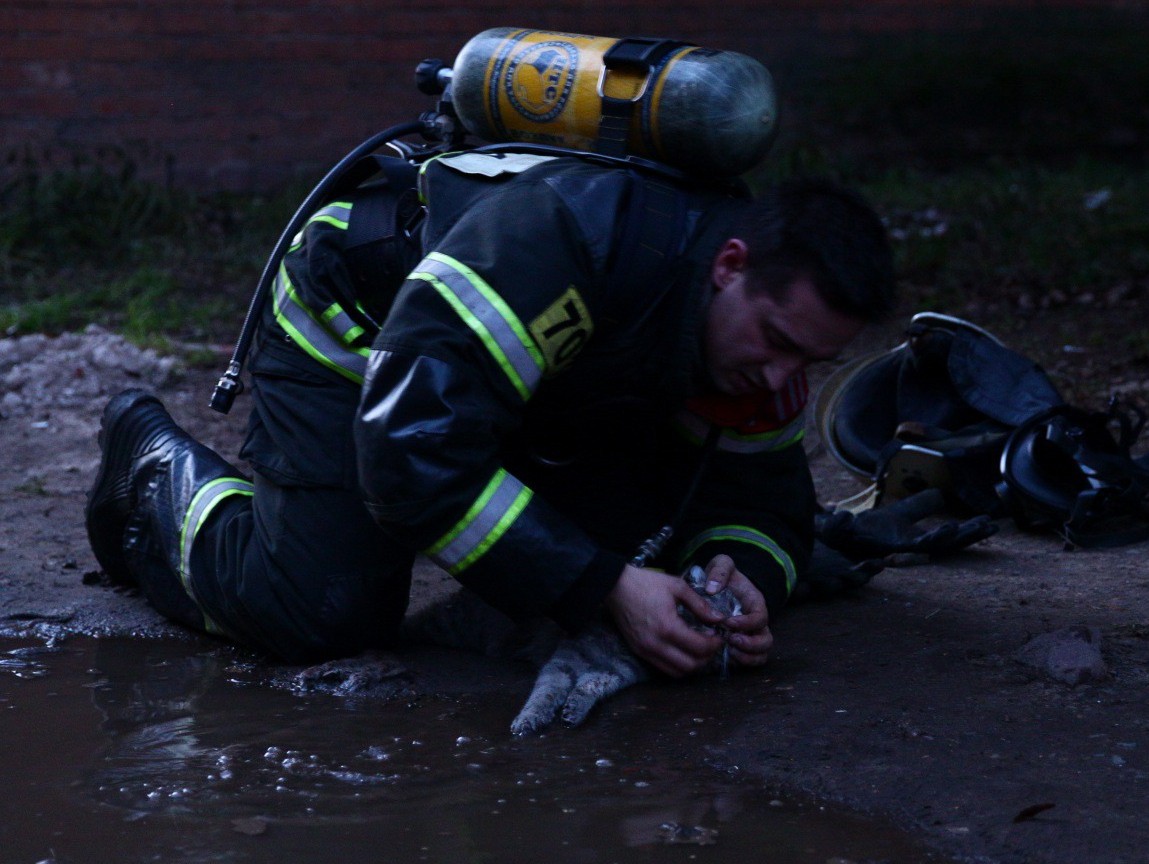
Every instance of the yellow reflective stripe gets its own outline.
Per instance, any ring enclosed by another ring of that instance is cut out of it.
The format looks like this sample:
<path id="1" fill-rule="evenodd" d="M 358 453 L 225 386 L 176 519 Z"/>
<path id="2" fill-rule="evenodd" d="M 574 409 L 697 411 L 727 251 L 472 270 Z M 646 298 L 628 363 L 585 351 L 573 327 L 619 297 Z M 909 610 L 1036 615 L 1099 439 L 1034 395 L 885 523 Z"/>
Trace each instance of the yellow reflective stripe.
<path id="1" fill-rule="evenodd" d="M 723 428 L 718 443 L 718 449 L 727 452 L 749 454 L 780 451 L 802 440 L 805 434 L 805 415 L 800 415 L 781 428 L 753 434 L 741 434 L 730 428 Z M 677 423 L 692 443 L 699 444 L 703 442 L 711 424 L 703 418 L 691 412 L 683 411 L 677 416 Z"/>
<path id="2" fill-rule="evenodd" d="M 317 211 L 311 216 L 306 224 L 310 225 L 316 222 L 324 222 L 342 230 L 347 229 L 352 207 L 351 202 L 334 202 Z"/>
<path id="3" fill-rule="evenodd" d="M 408 278 L 425 280 L 440 294 L 480 339 L 524 401 L 529 399 L 543 377 L 546 367 L 544 358 L 520 320 L 494 289 L 469 267 L 441 253 L 433 252 L 421 261 Z"/>
<path id="4" fill-rule="evenodd" d="M 417 191 L 419 203 L 423 205 L 428 205 L 428 179 L 427 177 L 428 169 L 431 165 L 449 154 L 439 154 L 434 156 L 422 163 L 418 170 Z"/>
<path id="5" fill-rule="evenodd" d="M 304 230 L 314 222 L 322 222 L 342 230 L 347 230 L 352 206 L 351 202 L 334 202 L 317 211 L 310 217 L 304 227 L 293 237 L 292 242 L 288 249 L 289 253 L 297 251 L 304 244 Z"/>
<path id="6" fill-rule="evenodd" d="M 683 561 L 689 560 L 701 547 L 710 542 L 732 541 L 747 543 L 761 549 L 771 555 L 785 573 L 787 597 L 791 593 L 797 580 L 796 568 L 791 558 L 775 541 L 765 534 L 751 527 L 739 525 L 724 525 L 714 527 L 704 531 L 692 538 L 682 556 Z"/>
<path id="7" fill-rule="evenodd" d="M 334 303 L 322 313 L 321 318 L 328 326 L 341 340 L 345 345 L 349 345 L 366 332 L 364 328 L 358 325 L 354 321 L 343 309 L 339 304 Z"/>
<path id="8" fill-rule="evenodd" d="M 504 535 L 529 503 L 533 492 L 516 478 L 500 468 L 460 521 L 424 552 L 429 558 L 452 575 L 458 575 L 477 561 Z"/>
<path id="9" fill-rule="evenodd" d="M 226 498 L 233 495 L 253 496 L 254 488 L 251 482 L 237 478 L 221 478 L 209 482 L 199 489 L 193 497 L 185 514 L 180 533 L 180 564 L 179 575 L 184 590 L 203 615 L 206 629 L 210 632 L 220 635 L 227 635 L 203 610 L 195 593 L 190 574 L 190 559 L 195 538 L 212 511 Z"/>
<path id="10" fill-rule="evenodd" d="M 369 349 L 353 347 L 353 343 L 366 333 L 365 329 L 354 321 L 339 304 L 334 303 L 318 314 L 309 308 L 300 297 L 284 265 L 281 261 L 273 286 L 273 312 L 277 321 L 298 345 L 310 356 L 318 362 L 357 384 L 362 384 L 366 371 Z M 319 209 L 308 221 L 307 225 L 322 222 L 343 230 L 347 229 L 352 207 L 350 202 L 334 202 Z M 289 252 L 302 248 L 304 237 L 302 230 L 294 239 Z"/>
<path id="11" fill-rule="evenodd" d="M 276 320 L 300 347 L 310 356 L 328 368 L 358 384 L 362 384 L 366 371 L 369 348 L 350 348 L 343 343 L 344 333 L 334 333 L 304 305 L 288 275 L 285 266 L 281 264 L 273 286 L 273 310 Z"/>

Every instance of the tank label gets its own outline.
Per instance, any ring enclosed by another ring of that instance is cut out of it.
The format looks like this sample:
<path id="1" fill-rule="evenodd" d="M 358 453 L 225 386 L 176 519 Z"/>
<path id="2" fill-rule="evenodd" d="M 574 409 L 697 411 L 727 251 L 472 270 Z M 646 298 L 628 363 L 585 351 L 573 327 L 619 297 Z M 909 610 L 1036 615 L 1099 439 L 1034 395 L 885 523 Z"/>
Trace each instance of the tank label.
<path id="1" fill-rule="evenodd" d="M 501 74 L 503 91 L 514 110 L 525 119 L 540 123 L 550 122 L 560 115 L 566 106 L 572 91 L 578 64 L 578 50 L 574 44 L 559 40 L 548 40 L 523 46 L 508 58 Z"/>

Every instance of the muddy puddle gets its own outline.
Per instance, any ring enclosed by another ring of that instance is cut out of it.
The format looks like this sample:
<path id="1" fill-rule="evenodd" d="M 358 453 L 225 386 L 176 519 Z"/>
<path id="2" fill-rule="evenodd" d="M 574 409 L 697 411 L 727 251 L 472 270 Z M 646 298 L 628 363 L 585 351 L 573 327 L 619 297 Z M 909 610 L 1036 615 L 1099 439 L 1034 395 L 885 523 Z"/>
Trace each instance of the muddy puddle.
<path id="1" fill-rule="evenodd" d="M 196 643 L 74 638 L 57 645 L 0 642 L 0 859 L 9 864 L 45 862 L 378 862 L 670 862 L 747 860 L 791 864 L 936 861 L 901 835 L 880 825 L 814 805 L 778 800 L 753 782 L 742 767 L 722 763 L 713 713 L 721 708 L 701 693 L 708 714 L 670 697 L 668 687 L 619 697 L 619 709 L 599 713 L 588 727 L 526 740 L 512 739 L 506 727 L 523 693 L 496 680 L 469 689 L 367 701 L 268 687 L 264 668 L 237 659 L 237 654 Z"/>

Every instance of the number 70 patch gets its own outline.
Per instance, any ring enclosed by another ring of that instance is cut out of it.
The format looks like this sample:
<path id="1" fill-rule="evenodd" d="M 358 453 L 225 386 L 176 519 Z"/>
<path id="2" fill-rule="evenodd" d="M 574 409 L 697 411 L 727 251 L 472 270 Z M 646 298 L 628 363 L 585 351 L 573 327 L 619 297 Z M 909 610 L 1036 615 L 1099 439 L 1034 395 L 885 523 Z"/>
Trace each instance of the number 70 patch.
<path id="1" fill-rule="evenodd" d="M 572 284 L 567 291 L 530 323 L 529 330 L 545 358 L 548 375 L 560 372 L 570 364 L 593 333 L 593 323 L 579 292 Z"/>

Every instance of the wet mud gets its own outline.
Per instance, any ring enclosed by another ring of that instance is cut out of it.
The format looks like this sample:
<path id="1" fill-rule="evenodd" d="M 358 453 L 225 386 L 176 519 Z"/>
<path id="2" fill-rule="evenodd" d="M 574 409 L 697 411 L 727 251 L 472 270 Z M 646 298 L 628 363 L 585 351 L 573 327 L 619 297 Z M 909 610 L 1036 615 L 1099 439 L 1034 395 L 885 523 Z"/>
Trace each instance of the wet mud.
<path id="1" fill-rule="evenodd" d="M 8 644 L 0 655 L 0 736 L 11 745 L 0 765 L 0 847 L 9 862 L 180 861 L 278 862 L 379 861 L 617 862 L 750 860 L 794 864 L 876 861 L 940 861 L 891 827 L 832 808 L 777 798 L 719 754 L 731 726 L 730 702 L 748 698 L 699 681 L 698 699 L 687 705 L 665 686 L 623 697 L 584 731 L 519 740 L 507 734 L 507 719 L 516 708 L 516 683 L 530 683 L 523 670 L 505 666 L 470 679 L 477 684 L 379 699 L 296 694 L 268 685 L 266 668 L 227 648 L 166 641 L 71 639 L 55 647 Z M 412 668 L 428 665 L 428 674 L 417 677 L 420 692 L 445 681 L 426 654 Z"/>
<path id="2" fill-rule="evenodd" d="M 795 606 L 774 623 L 775 654 L 763 673 L 681 683 L 648 682 L 613 697 L 582 726 L 529 741 L 512 739 L 507 728 L 531 688 L 531 670 L 469 655 L 421 653 L 400 658 L 412 672 L 413 697 L 376 701 L 296 692 L 276 684 L 277 669 L 161 620 L 138 595 L 104 585 L 83 533 L 83 499 L 95 467 L 99 406 L 113 391 L 149 380 L 146 370 L 71 361 L 65 350 L 54 355 L 58 389 L 0 411 L 0 758 L 0 862 L 357 860 L 658 861 L 753 854 L 754 860 L 803 862 L 956 860 L 976 864 L 1145 864 L 1149 847 L 1149 545 L 1069 553 L 1054 536 L 1023 533 L 1011 527 L 953 559 L 887 569 L 853 596 Z M 173 413 L 195 435 L 233 459 L 242 434 L 245 396 L 226 419 L 205 405 L 217 371 L 194 372 L 155 385 Z M 821 452 L 812 463 L 821 499 L 832 502 L 860 485 Z M 454 583 L 439 571 L 421 570 L 412 599 L 416 607 L 452 589 Z M 1054 658 L 1052 634 L 1081 632 L 1070 666 Z M 718 830 L 716 845 L 664 842 L 698 827 Z M 76 403 L 75 380 L 90 386 Z"/>

